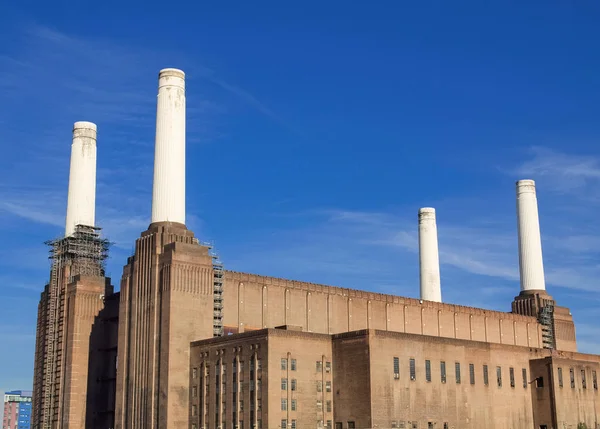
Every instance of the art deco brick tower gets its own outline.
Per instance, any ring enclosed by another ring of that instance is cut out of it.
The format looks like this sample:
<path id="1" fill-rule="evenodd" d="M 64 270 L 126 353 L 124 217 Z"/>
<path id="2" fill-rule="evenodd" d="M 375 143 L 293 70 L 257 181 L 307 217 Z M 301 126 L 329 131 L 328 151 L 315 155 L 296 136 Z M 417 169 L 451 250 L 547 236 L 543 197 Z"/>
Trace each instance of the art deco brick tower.
<path id="1" fill-rule="evenodd" d="M 152 223 L 136 242 L 135 252 L 124 268 L 121 284 L 119 320 L 118 366 L 116 392 L 115 429 L 146 429 L 187 428 L 189 419 L 188 399 L 190 347 L 190 341 L 213 336 L 213 267 L 208 248 L 199 244 L 185 224 L 185 74 L 178 69 L 162 69 L 159 74 L 152 211 Z"/>
<path id="2" fill-rule="evenodd" d="M 42 293 L 39 305 L 36 340 L 32 424 L 33 429 L 86 429 L 86 401 L 89 377 L 94 375 L 88 372 L 90 336 L 95 319 L 104 306 L 104 297 L 113 292 L 109 279 L 104 277 L 104 262 L 107 256 L 108 242 L 100 237 L 98 228 L 94 227 L 95 217 L 96 146 L 96 125 L 88 122 L 78 122 L 74 124 L 70 171 L 65 237 L 48 242 L 52 269 L 49 282 Z"/>

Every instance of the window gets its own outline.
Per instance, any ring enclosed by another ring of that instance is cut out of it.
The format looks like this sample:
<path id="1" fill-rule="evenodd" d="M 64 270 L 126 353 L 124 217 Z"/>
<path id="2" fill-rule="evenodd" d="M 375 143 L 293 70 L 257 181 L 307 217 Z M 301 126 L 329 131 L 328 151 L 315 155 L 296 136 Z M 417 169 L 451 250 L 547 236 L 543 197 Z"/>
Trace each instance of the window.
<path id="1" fill-rule="evenodd" d="M 326 392 L 331 392 L 331 381 L 326 381 Z"/>
<path id="2" fill-rule="evenodd" d="M 348 421 L 348 429 L 355 429 L 355 422 L 353 421 Z"/>
<path id="3" fill-rule="evenodd" d="M 291 402 L 291 409 L 292 411 L 296 411 L 297 409 L 297 401 L 296 399 L 292 399 Z"/>
<path id="4" fill-rule="evenodd" d="M 250 360 L 250 371 L 253 371 L 255 368 L 255 364 L 253 360 Z M 235 363 L 234 366 L 235 368 Z"/>
<path id="5" fill-rule="evenodd" d="M 543 377 L 540 377 L 536 378 L 536 387 L 539 388 L 543 388 L 544 386 L 544 381 Z"/>
<path id="6" fill-rule="evenodd" d="M 250 391 L 254 391 L 255 389 L 255 384 L 254 380 L 250 380 L 250 384 L 249 387 Z M 234 387 L 235 388 L 235 384 Z M 235 389 L 233 390 L 235 391 Z"/>
<path id="7" fill-rule="evenodd" d="M 335 429 L 342 429 L 342 423 L 340 422 L 336 422 L 335 425 Z"/>
<path id="8" fill-rule="evenodd" d="M 317 361 L 316 364 L 316 372 L 322 372 L 322 361 Z"/>
<path id="9" fill-rule="evenodd" d="M 326 427 L 328 429 L 332 429 L 332 422 L 331 420 L 327 420 Z"/>
<path id="10" fill-rule="evenodd" d="M 241 413 L 244 409 L 244 404 L 243 400 L 240 400 L 239 403 L 239 409 Z"/>
<path id="11" fill-rule="evenodd" d="M 460 364 L 459 362 L 455 362 L 455 372 L 456 384 L 460 384 L 461 382 L 461 371 Z"/>
<path id="12" fill-rule="evenodd" d="M 317 392 L 322 392 L 322 381 L 318 380 L 320 381 L 317 381 Z"/>
<path id="13" fill-rule="evenodd" d="M 257 421 L 258 425 L 258 429 L 262 429 L 262 419 L 258 419 Z"/>
<path id="14" fill-rule="evenodd" d="M 598 390 L 598 387 L 597 374 L 595 370 L 593 370 L 592 373 L 593 388 L 594 390 Z"/>
<path id="15" fill-rule="evenodd" d="M 322 408 L 322 400 L 319 399 L 315 402 L 317 403 L 317 407 L 320 411 Z"/>
<path id="16" fill-rule="evenodd" d="M 326 410 L 327 412 L 331 412 L 332 410 L 332 404 L 331 400 L 327 400 L 326 403 Z"/>
<path id="17" fill-rule="evenodd" d="M 470 384 L 473 385 L 475 384 L 475 371 L 474 364 L 470 363 L 472 364 L 469 364 L 469 372 Z"/>
<path id="18" fill-rule="evenodd" d="M 197 378 L 197 368 L 193 368 L 192 371 L 192 378 L 195 379 Z"/>
<path id="19" fill-rule="evenodd" d="M 488 365 L 483 365 L 483 373 L 484 385 L 489 385 L 488 372 Z"/>
<path id="20" fill-rule="evenodd" d="M 291 421 L 291 429 L 296 429 L 296 421 L 297 420 L 293 419 Z"/>
<path id="21" fill-rule="evenodd" d="M 287 411 L 287 399 L 281 399 L 281 410 L 283 411 Z"/>
<path id="22" fill-rule="evenodd" d="M 282 419 L 281 422 L 281 427 L 282 429 L 287 428 L 287 421 L 286 419 Z"/>
<path id="23" fill-rule="evenodd" d="M 428 429 L 434 429 L 434 425 L 433 422 L 428 422 Z"/>
<path id="24" fill-rule="evenodd" d="M 441 381 L 442 383 L 446 383 L 446 365 L 445 361 L 441 361 L 440 364 Z"/>
<path id="25" fill-rule="evenodd" d="M 198 395 L 198 390 L 197 386 L 193 386 L 192 389 L 192 397 L 197 397 Z"/>
<path id="26" fill-rule="evenodd" d="M 586 376 L 585 369 L 581 369 L 582 389 L 587 389 Z"/>
<path id="27" fill-rule="evenodd" d="M 287 389 L 287 383 L 288 379 L 286 378 L 282 378 L 281 381 L 281 390 L 286 391 Z"/>
<path id="28" fill-rule="evenodd" d="M 261 411 L 260 410 L 262 409 L 262 405 L 261 398 L 258 398 L 257 401 L 257 410 Z"/>
<path id="29" fill-rule="evenodd" d="M 416 378 L 416 372 L 415 359 L 413 358 L 411 358 L 409 362 L 410 375 L 410 379 L 414 381 Z"/>
<path id="30" fill-rule="evenodd" d="M 528 384 L 527 375 L 527 371 L 524 367 L 522 370 L 523 386 L 525 388 L 527 388 Z"/>
<path id="31" fill-rule="evenodd" d="M 326 372 L 330 372 L 331 370 L 331 362 L 326 362 L 325 364 L 325 368 Z"/>
<path id="32" fill-rule="evenodd" d="M 296 367 L 297 363 L 296 364 L 296 359 L 291 359 L 291 369 L 292 371 L 296 371 Z"/>
<path id="33" fill-rule="evenodd" d="M 238 429 L 243 429 L 244 427 L 244 422 L 245 421 L 241 420 L 240 419 Z"/>
<path id="34" fill-rule="evenodd" d="M 510 387 L 514 388 L 515 386 L 515 379 L 514 368 L 510 366 L 509 371 Z"/>
<path id="35" fill-rule="evenodd" d="M 398 357 L 394 357 L 393 360 L 393 367 L 394 375 L 397 376 L 399 375 L 399 359 Z M 397 378 L 399 377 L 394 377 Z"/>
<path id="36" fill-rule="evenodd" d="M 575 382 L 574 369 L 572 368 L 570 368 L 570 380 L 571 388 L 575 388 Z"/>
<path id="37" fill-rule="evenodd" d="M 292 379 L 291 382 L 291 389 L 292 391 L 296 391 L 297 384 L 297 380 L 296 379 Z"/>
<path id="38" fill-rule="evenodd" d="M 563 375 L 562 368 L 560 367 L 557 368 L 558 373 L 558 377 L 559 387 L 563 388 Z"/>
<path id="39" fill-rule="evenodd" d="M 497 375 L 497 383 L 498 387 L 502 387 L 502 371 L 500 366 L 499 365 L 496 369 Z"/>
<path id="40" fill-rule="evenodd" d="M 431 382 L 431 365 L 430 360 L 426 360 L 425 363 L 426 382 Z"/>
<path id="41" fill-rule="evenodd" d="M 192 416 L 196 416 L 197 414 L 197 407 L 196 405 L 192 405 Z"/>
<path id="42" fill-rule="evenodd" d="M 282 358 L 281 361 L 281 370 L 287 370 L 287 359 Z"/>
<path id="43" fill-rule="evenodd" d="M 262 370 L 262 363 L 261 359 L 257 359 L 256 363 L 257 367 L 257 370 Z"/>
<path id="44" fill-rule="evenodd" d="M 444 422 L 443 427 L 443 429 L 449 429 L 449 427 L 448 422 Z"/>

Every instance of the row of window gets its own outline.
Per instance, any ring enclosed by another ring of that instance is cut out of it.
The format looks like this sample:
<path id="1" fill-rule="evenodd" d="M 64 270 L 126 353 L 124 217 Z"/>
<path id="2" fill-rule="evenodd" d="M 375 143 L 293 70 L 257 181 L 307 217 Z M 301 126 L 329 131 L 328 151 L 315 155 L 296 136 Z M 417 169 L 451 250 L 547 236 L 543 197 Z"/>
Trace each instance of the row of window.
<path id="1" fill-rule="evenodd" d="M 234 425 L 232 425 L 234 429 L 244 429 L 244 421 L 240 420 L 236 428 Z M 258 419 L 257 421 L 256 428 L 251 428 L 254 429 L 262 429 L 262 419 Z M 221 429 L 227 429 L 227 426 L 226 421 L 222 421 L 221 425 Z M 196 423 L 192 423 L 192 429 L 198 429 L 198 425 Z M 215 422 L 215 425 L 218 426 L 218 422 L 219 421 Z"/>
<path id="2" fill-rule="evenodd" d="M 580 370 L 581 382 L 581 386 L 583 389 L 587 389 L 587 380 L 585 368 Z M 569 368 L 570 378 L 570 385 L 573 389 L 576 387 L 575 372 L 574 368 Z M 594 390 L 598 390 L 598 382 L 596 370 L 592 370 L 592 385 Z M 563 375 L 562 366 L 557 368 L 558 375 L 558 379 L 559 387 L 563 388 Z"/>
<path id="3" fill-rule="evenodd" d="M 409 374 L 412 381 L 416 380 L 416 362 L 414 358 L 409 358 Z M 432 382 L 431 367 L 431 360 L 425 360 L 425 378 L 427 382 Z M 399 357 L 394 357 L 393 362 L 394 378 L 399 380 L 400 368 Z M 446 383 L 447 379 L 446 372 L 446 361 L 440 361 L 440 377 L 442 383 Z M 460 362 L 455 362 L 455 380 L 456 384 L 461 384 L 461 366 Z M 469 364 L 469 381 L 471 385 L 475 385 L 475 368 L 474 364 Z M 497 365 L 496 370 L 497 383 L 498 387 L 502 387 L 502 367 Z M 483 364 L 483 381 L 485 385 L 489 385 L 488 365 Z M 513 367 L 509 367 L 509 372 L 510 386 L 515 388 L 515 371 Z M 591 370 L 593 390 L 598 390 L 598 383 L 596 370 Z M 581 385 L 583 389 L 587 389 L 587 381 L 585 369 L 581 369 Z M 522 379 L 523 387 L 526 388 L 529 383 L 527 377 L 527 370 L 522 367 Z M 570 382 L 571 388 L 575 388 L 575 372 L 573 368 L 570 368 Z M 558 367 L 558 377 L 559 387 L 563 387 L 563 377 L 562 368 Z M 543 387 L 543 377 L 539 377 L 535 380 L 537 387 Z"/>
<path id="4" fill-rule="evenodd" d="M 284 371 L 288 369 L 288 359 L 286 358 L 281 358 L 281 370 L 285 370 Z M 292 371 L 296 371 L 297 369 L 297 363 L 296 359 L 290 359 L 290 370 Z M 322 372 L 323 368 L 323 362 L 321 361 L 316 361 L 316 372 Z M 325 371 L 330 373 L 331 369 L 331 362 L 325 362 Z"/>
<path id="5" fill-rule="evenodd" d="M 286 399 L 281 399 L 281 410 L 283 411 L 287 411 L 288 409 L 288 400 Z M 292 398 L 290 406 L 291 404 L 290 410 L 293 411 L 297 411 L 297 400 Z M 326 403 L 326 407 L 325 411 L 328 412 L 332 412 L 332 401 L 327 399 Z M 316 404 L 318 410 L 322 410 L 323 404 L 322 400 L 318 400 L 317 399 Z"/>
<path id="6" fill-rule="evenodd" d="M 239 367 L 239 373 L 243 372 L 244 366 L 244 360 L 238 360 L 235 357 L 232 364 L 232 371 L 234 374 L 238 372 L 238 365 Z M 254 360 L 250 360 L 249 368 L 251 372 L 256 369 L 258 371 L 262 370 L 262 363 L 261 359 L 256 359 L 256 366 Z M 215 366 L 217 374 L 221 373 L 224 375 L 227 371 L 227 366 L 226 362 L 221 365 L 218 361 Z M 192 379 L 198 378 L 199 372 L 197 366 L 192 369 Z M 210 369 L 208 365 L 204 367 L 204 376 L 207 377 L 210 375 Z M 293 367 L 295 371 L 295 360 L 293 360 Z"/>
<path id="7" fill-rule="evenodd" d="M 416 362 L 414 358 L 409 358 L 409 374 L 412 381 L 416 381 Z M 461 366 L 460 362 L 455 362 L 454 367 L 455 380 L 456 384 L 462 384 L 461 370 Z M 445 361 L 440 361 L 440 379 L 442 383 L 447 383 L 447 370 Z M 425 378 L 427 382 L 431 382 L 432 378 L 431 361 L 425 359 Z M 398 357 L 394 357 L 393 362 L 394 378 L 399 380 L 400 370 L 400 363 Z M 476 381 L 475 368 L 475 364 L 469 364 L 469 384 L 474 385 Z M 489 385 L 489 374 L 488 365 L 483 365 L 483 371 L 482 373 L 484 385 Z M 502 368 L 497 365 L 496 370 L 497 383 L 498 387 L 502 387 Z M 515 373 L 514 368 L 510 367 L 509 370 L 510 386 L 515 388 Z M 528 383 L 527 376 L 527 370 L 523 367 L 522 372 L 523 387 L 527 388 Z"/>
<path id="8" fill-rule="evenodd" d="M 281 378 L 281 391 L 288 391 L 288 378 Z M 297 382 L 296 378 L 291 380 L 290 389 L 292 391 L 297 391 Z M 317 392 L 323 392 L 323 381 L 319 380 L 316 383 L 316 388 Z M 331 392 L 332 388 L 331 381 L 325 381 L 325 392 Z"/>

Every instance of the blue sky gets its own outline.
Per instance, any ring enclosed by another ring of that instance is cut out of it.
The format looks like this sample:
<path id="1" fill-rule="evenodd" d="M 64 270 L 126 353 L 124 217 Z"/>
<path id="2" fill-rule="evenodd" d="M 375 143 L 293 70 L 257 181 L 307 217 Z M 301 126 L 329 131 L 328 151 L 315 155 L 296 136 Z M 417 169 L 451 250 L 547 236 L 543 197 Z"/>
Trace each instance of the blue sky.
<path id="1" fill-rule="evenodd" d="M 44 241 L 63 234 L 72 123 L 83 119 L 98 123 L 97 221 L 114 244 L 107 270 L 116 285 L 136 237 L 149 225 L 157 74 L 163 67 L 179 67 L 187 72 L 188 128 L 187 202 L 188 226 L 203 240 L 213 241 L 228 269 L 418 297 L 417 210 L 424 205 L 437 207 L 444 301 L 506 311 L 519 291 L 514 182 L 525 177 L 537 180 L 548 290 L 561 305 L 569 306 L 575 316 L 580 351 L 600 353 L 598 306 L 600 302 L 600 227 L 596 216 L 600 208 L 599 35 L 600 6 L 592 2 L 460 2 L 369 2 L 232 2 L 201 5 L 100 2 L 86 7 L 65 2 L 4 4 L 0 29 L 0 149 L 0 389 L 29 389 L 31 382 L 37 300 L 50 271 Z"/>

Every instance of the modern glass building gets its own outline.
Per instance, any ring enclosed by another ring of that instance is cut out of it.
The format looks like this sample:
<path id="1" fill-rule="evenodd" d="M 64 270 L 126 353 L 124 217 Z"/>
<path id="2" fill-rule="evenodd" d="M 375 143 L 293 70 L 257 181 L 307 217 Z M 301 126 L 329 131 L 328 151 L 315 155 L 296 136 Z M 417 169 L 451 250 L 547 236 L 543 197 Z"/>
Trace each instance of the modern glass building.
<path id="1" fill-rule="evenodd" d="M 2 425 L 2 429 L 30 429 L 31 410 L 32 392 L 30 391 L 25 391 L 17 390 L 13 391 L 5 392 L 4 399 L 4 411 Z"/>

